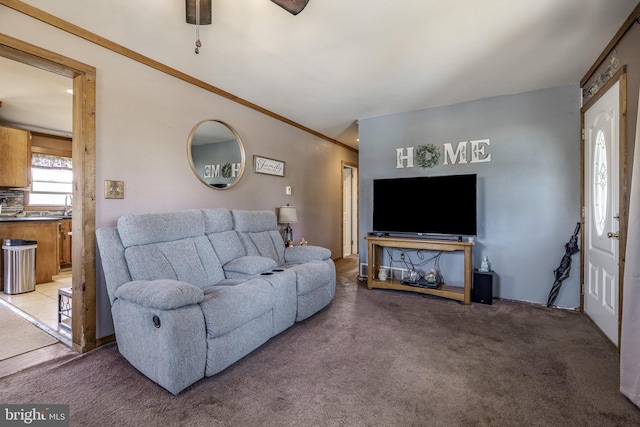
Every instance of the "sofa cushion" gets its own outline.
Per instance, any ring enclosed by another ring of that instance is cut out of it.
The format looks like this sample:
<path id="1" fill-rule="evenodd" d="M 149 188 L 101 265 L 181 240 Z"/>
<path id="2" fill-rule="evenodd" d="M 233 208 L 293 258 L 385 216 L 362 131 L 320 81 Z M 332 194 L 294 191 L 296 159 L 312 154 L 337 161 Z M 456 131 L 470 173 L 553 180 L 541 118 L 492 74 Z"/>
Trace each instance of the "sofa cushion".
<path id="1" fill-rule="evenodd" d="M 284 251 L 285 247 L 282 239 L 277 231 L 273 230 L 274 231 L 252 232 L 239 233 L 240 238 L 246 250 L 247 255 L 268 257 L 274 260 L 280 265 L 284 263 Z"/>
<path id="2" fill-rule="evenodd" d="M 235 230 L 242 233 L 249 232 L 257 232 L 269 230 L 277 230 L 277 221 L 274 211 L 264 211 L 232 210 L 231 212 L 233 219 Z"/>
<path id="3" fill-rule="evenodd" d="M 230 211 L 224 208 L 219 208 L 217 209 L 202 209 L 202 213 L 204 220 L 205 234 L 217 233 L 234 229 L 233 228 L 233 220 Z"/>
<path id="4" fill-rule="evenodd" d="M 296 272 L 297 280 L 297 295 L 303 295 L 313 291 L 318 288 L 323 286 L 330 282 L 332 277 L 331 269 L 327 263 L 323 261 L 310 261 L 305 263 L 293 265 L 290 268 Z"/>
<path id="5" fill-rule="evenodd" d="M 170 212 L 126 215 L 119 218 L 117 224 L 118 231 L 123 245 L 126 248 L 131 246 L 179 240 L 186 238 L 204 235 L 204 221 L 203 216 L 200 210 L 187 210 L 179 212 Z"/>
<path id="6" fill-rule="evenodd" d="M 277 221 L 274 211 L 257 211 L 233 210 L 231 212 L 234 223 L 234 228 L 237 232 L 246 250 L 246 255 L 255 256 L 262 256 L 271 258 L 281 265 L 284 263 L 284 241 L 277 228 Z"/>
<path id="7" fill-rule="evenodd" d="M 253 279 L 233 286 L 217 286 L 207 290 L 204 299 L 200 304 L 205 318 L 208 338 L 214 338 L 227 333 L 254 319 L 262 316 L 266 313 L 272 311 L 274 304 L 274 294 L 271 285 L 263 279 Z"/>
<path id="8" fill-rule="evenodd" d="M 199 237 L 183 239 L 170 242 L 157 243 L 140 246 L 133 246 L 125 249 L 125 255 L 132 280 L 152 280 L 167 279 L 183 281 L 204 288 L 214 285 L 225 278 L 223 269 L 208 240 L 204 235 Z"/>
<path id="9" fill-rule="evenodd" d="M 104 281 L 111 305 L 115 300 L 114 292 L 117 288 L 123 284 L 131 281 L 131 279 L 121 240 L 116 227 L 110 227 L 108 228 L 100 228 L 96 230 L 97 251 L 96 256 L 97 268 L 99 272 L 101 268 L 104 274 Z"/>
<path id="10" fill-rule="evenodd" d="M 285 249 L 284 255 L 286 263 L 302 263 L 314 260 L 323 260 L 331 257 L 331 251 L 327 248 L 315 246 L 292 246 Z"/>
<path id="11" fill-rule="evenodd" d="M 223 267 L 226 277 L 230 279 L 256 275 L 273 269 L 277 267 L 277 263 L 273 259 L 260 256 L 244 256 L 233 260 L 228 263 Z"/>
<path id="12" fill-rule="evenodd" d="M 199 303 L 203 301 L 204 295 L 203 290 L 196 286 L 183 282 L 164 279 L 166 280 L 148 281 L 134 281 L 126 283 L 121 286 L 116 290 L 115 295 L 116 299 L 121 299 L 147 307 L 165 310 L 169 310 Z"/>
<path id="13" fill-rule="evenodd" d="M 222 265 L 224 265 L 233 260 L 247 255 L 246 250 L 241 241 L 239 236 L 235 231 L 231 230 L 232 231 L 224 231 L 206 235 L 207 236 L 212 246 Z"/>
<path id="14" fill-rule="evenodd" d="M 248 279 L 244 278 L 241 278 L 243 279 L 225 279 L 218 283 L 216 286 L 233 286 L 238 284 L 243 283 Z M 205 294 L 211 291 L 211 288 L 204 290 Z"/>

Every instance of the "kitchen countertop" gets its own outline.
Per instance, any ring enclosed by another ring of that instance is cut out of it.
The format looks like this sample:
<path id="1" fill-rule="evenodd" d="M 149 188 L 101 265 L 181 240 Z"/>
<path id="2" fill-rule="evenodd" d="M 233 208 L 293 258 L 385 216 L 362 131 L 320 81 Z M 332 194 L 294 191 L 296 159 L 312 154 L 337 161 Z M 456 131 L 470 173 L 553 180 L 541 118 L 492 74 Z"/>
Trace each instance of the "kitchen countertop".
<path id="1" fill-rule="evenodd" d="M 71 216 L 30 216 L 20 217 L 4 216 L 0 216 L 0 222 L 12 222 L 35 221 L 58 221 L 64 219 L 71 219 Z"/>

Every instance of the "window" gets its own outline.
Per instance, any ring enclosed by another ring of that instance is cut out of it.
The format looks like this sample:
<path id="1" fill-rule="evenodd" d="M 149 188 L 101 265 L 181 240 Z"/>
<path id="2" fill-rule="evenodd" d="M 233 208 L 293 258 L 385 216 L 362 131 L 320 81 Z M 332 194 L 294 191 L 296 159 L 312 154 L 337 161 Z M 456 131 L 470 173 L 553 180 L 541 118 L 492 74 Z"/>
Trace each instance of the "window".
<path id="1" fill-rule="evenodd" d="M 29 206 L 71 206 L 71 201 L 69 196 L 72 194 L 72 183 L 73 179 L 72 164 L 71 158 L 37 153 L 32 153 L 32 180 L 31 191 L 29 194 Z"/>
<path id="2" fill-rule="evenodd" d="M 602 236 L 605 229 L 607 215 L 608 201 L 608 178 L 607 143 L 603 130 L 599 129 L 597 134 L 594 148 L 593 177 L 593 210 L 595 218 L 595 226 L 597 235 Z"/>

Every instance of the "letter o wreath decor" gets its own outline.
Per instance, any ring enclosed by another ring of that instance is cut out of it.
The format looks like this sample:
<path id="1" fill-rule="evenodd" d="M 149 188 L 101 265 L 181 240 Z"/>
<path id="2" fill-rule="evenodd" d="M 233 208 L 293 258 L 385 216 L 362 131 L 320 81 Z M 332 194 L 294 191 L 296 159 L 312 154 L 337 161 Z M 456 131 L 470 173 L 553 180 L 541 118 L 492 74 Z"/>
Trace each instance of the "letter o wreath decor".
<path id="1" fill-rule="evenodd" d="M 428 144 L 426 145 L 418 146 L 416 152 L 417 156 L 417 162 L 420 167 L 425 168 L 431 168 L 437 165 L 439 161 L 440 155 L 439 148 L 432 144 Z M 427 153 L 431 156 L 427 159 Z"/>
<path id="2" fill-rule="evenodd" d="M 221 171 L 221 176 L 224 178 L 230 178 L 232 175 L 232 166 L 230 163 L 226 163 L 222 166 Z"/>

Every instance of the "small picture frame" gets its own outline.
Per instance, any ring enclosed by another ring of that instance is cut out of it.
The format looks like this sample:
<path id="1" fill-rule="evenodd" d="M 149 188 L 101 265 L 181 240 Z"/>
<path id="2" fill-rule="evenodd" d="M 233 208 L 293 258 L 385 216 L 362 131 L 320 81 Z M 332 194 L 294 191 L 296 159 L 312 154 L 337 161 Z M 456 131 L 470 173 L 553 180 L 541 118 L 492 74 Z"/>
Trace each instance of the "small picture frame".
<path id="1" fill-rule="evenodd" d="M 273 175 L 277 176 L 284 177 L 285 171 L 285 162 L 261 156 L 253 155 L 253 168 L 254 172 L 264 174 Z"/>

